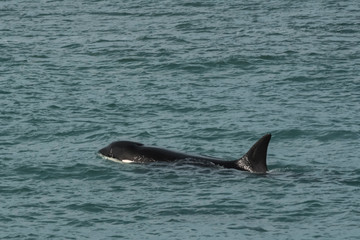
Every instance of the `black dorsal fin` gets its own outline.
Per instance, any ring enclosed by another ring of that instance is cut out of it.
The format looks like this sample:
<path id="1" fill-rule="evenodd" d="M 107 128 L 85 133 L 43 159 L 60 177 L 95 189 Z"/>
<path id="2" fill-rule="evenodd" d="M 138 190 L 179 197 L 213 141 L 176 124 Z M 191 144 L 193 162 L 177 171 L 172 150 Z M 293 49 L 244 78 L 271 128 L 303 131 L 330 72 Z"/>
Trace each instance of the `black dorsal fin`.
<path id="1" fill-rule="evenodd" d="M 266 173 L 267 169 L 266 159 L 267 155 L 267 150 L 269 142 L 271 138 L 271 134 L 266 134 L 256 142 L 244 156 L 237 161 L 237 163 L 238 167 L 247 171 L 257 173 Z"/>

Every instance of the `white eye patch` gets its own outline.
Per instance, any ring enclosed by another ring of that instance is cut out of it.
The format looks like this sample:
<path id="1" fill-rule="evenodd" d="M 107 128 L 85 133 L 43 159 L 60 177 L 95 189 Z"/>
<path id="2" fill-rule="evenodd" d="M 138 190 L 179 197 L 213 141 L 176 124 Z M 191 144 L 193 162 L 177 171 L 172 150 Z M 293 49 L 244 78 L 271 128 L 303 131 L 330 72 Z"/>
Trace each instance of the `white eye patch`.
<path id="1" fill-rule="evenodd" d="M 120 161 L 123 163 L 133 163 L 135 161 L 124 159 Z"/>
<path id="2" fill-rule="evenodd" d="M 134 161 L 126 159 L 121 160 L 114 158 L 102 155 L 103 154 L 98 154 L 103 158 L 114 162 L 123 163 L 133 163 Z"/>

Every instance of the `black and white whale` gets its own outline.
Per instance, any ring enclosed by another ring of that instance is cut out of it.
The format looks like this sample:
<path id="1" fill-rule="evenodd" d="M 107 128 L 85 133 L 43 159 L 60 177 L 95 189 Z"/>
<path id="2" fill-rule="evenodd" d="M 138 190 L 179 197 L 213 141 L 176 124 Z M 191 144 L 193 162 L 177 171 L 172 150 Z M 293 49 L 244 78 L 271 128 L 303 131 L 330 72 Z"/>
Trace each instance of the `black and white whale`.
<path id="1" fill-rule="evenodd" d="M 221 166 L 225 168 L 232 168 L 244 171 L 247 171 L 255 173 L 264 173 L 268 170 L 266 162 L 268 144 L 271 138 L 271 134 L 266 134 L 255 143 L 246 154 L 237 160 L 229 161 L 219 159 L 205 156 L 197 156 L 183 153 L 160 148 L 156 147 L 146 146 L 140 143 L 128 141 L 120 141 L 114 142 L 98 151 L 99 155 L 107 159 L 118 162 L 131 163 L 167 162 L 184 161 L 187 163 L 199 165 L 214 165 Z"/>

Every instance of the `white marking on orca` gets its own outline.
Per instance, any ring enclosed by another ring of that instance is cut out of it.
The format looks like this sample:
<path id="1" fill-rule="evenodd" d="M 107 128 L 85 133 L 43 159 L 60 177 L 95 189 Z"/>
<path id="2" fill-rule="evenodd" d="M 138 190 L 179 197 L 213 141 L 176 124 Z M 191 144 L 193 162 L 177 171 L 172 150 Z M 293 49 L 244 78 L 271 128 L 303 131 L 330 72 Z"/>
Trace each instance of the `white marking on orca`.
<path id="1" fill-rule="evenodd" d="M 121 161 L 124 163 L 133 163 L 135 161 L 124 159 Z"/>
<path id="2" fill-rule="evenodd" d="M 107 160 L 109 160 L 114 162 L 123 163 L 133 163 L 134 161 L 126 159 L 121 160 L 117 159 L 102 155 L 103 154 L 100 154 L 98 155 Z"/>

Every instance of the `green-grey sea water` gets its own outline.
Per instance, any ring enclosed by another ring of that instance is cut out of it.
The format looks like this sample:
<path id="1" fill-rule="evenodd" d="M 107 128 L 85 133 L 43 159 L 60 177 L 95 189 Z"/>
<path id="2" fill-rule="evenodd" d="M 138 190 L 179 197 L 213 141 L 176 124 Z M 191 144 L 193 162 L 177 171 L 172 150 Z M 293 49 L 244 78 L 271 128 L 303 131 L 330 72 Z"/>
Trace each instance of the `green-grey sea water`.
<path id="1" fill-rule="evenodd" d="M 360 27 L 360 2 L 355 0 L 343 1 L 322 0 L 288 1 L 283 0 L 229 1 L 212 0 L 208 1 L 143 1 L 71 0 L 57 1 L 2 0 L 0 7 L 0 239 L 302 239 L 360 239 Z M 232 160 L 241 157 L 264 133 L 272 133 L 268 154 L 268 175 L 258 175 L 234 170 L 175 164 L 152 164 L 148 165 L 120 164 L 102 159 L 95 153 L 114 140 L 131 140 L 180 151 Z"/>

